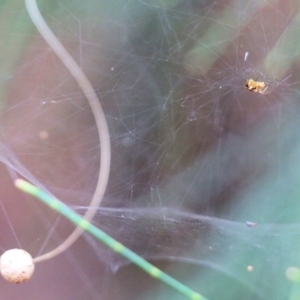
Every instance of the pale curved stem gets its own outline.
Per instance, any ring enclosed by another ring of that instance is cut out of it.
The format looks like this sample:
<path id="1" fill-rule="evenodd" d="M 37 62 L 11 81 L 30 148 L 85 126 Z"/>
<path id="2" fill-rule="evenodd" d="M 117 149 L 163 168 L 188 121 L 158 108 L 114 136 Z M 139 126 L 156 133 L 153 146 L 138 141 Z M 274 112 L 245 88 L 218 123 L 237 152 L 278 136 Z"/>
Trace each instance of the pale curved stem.
<path id="1" fill-rule="evenodd" d="M 108 128 L 104 113 L 99 100 L 91 84 L 79 66 L 62 45 L 50 29 L 41 15 L 36 3 L 36 0 L 25 0 L 26 7 L 32 21 L 40 33 L 49 45 L 61 60 L 80 86 L 90 105 L 97 125 L 100 143 L 100 168 L 98 180 L 96 188 L 89 207 L 94 209 L 88 209 L 86 213 L 83 217 L 86 221 L 91 221 L 102 199 L 105 192 L 108 181 L 110 166 L 110 158 L 111 154 L 110 147 L 110 140 Z M 63 243 L 53 250 L 38 257 L 34 258 L 34 262 L 38 262 L 52 258 L 68 249 L 78 238 L 82 234 L 83 230 L 77 227 L 73 232 Z"/>

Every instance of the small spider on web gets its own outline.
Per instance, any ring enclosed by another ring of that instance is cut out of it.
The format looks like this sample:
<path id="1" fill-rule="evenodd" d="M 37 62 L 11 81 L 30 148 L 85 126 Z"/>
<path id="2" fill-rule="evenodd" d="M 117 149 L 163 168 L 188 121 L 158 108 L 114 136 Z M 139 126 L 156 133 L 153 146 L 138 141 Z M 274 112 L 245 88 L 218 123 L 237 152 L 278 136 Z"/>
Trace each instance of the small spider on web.
<path id="1" fill-rule="evenodd" d="M 267 75 L 260 71 L 252 68 L 248 68 L 244 73 L 243 79 L 244 77 L 245 79 L 245 87 L 248 91 L 265 95 L 266 94 L 268 94 L 274 90 L 274 88 L 277 88 L 281 86 L 282 89 L 286 89 L 289 85 L 286 81 L 293 75 L 289 74 L 285 77 L 281 78 L 275 75 L 275 73 L 270 79 L 270 75 L 271 74 Z M 260 81 L 256 79 L 261 77 Z"/>
<path id="2" fill-rule="evenodd" d="M 262 81 L 256 81 L 252 79 L 248 79 L 250 80 L 247 80 L 245 86 L 249 91 L 258 93 L 262 94 L 266 94 L 270 92 L 270 90 L 268 90 L 268 87 L 266 83 Z"/>

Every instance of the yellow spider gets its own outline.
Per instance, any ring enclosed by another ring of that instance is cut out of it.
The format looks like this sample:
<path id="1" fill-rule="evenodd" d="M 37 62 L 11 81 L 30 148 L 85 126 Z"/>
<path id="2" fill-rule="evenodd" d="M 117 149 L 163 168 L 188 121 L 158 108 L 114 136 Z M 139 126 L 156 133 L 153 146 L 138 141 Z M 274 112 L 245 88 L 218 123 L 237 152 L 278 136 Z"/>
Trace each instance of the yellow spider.
<path id="1" fill-rule="evenodd" d="M 248 90 L 252 92 L 256 92 L 261 94 L 265 94 L 269 92 L 267 92 L 268 87 L 265 82 L 254 81 L 253 79 L 249 79 L 248 81 L 247 79 L 245 86 Z"/>

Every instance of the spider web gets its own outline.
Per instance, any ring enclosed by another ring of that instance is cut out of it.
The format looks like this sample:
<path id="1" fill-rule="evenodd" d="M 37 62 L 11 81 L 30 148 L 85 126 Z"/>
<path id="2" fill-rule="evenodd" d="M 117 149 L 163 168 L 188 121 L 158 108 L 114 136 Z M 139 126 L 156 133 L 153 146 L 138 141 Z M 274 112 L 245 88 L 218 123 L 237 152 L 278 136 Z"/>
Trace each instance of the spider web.
<path id="1" fill-rule="evenodd" d="M 91 81 L 105 111 L 111 136 L 112 160 L 110 179 L 102 206 L 97 211 L 94 223 L 130 248 L 210 299 L 271 299 L 288 299 L 295 289 L 285 274 L 288 267 L 299 267 L 299 181 L 300 177 L 299 92 L 299 3 L 295 1 L 190 1 L 45 1 L 37 3 L 48 24 Z M 2 251 L 20 246 L 35 256 L 53 249 L 67 237 L 74 227 L 54 212 L 14 189 L 12 180 L 21 176 L 56 196 L 81 214 L 85 212 L 95 189 L 99 168 L 100 144 L 93 114 L 82 92 L 66 69 L 36 30 L 28 16 L 22 1 L 14 0 L 1 3 L 1 118 L 0 158 L 2 162 L 0 187 L 1 193 L 0 214 Z M 2 298 L 47 299 L 175 299 L 179 297 L 85 234 L 68 252 L 36 266 L 36 273 L 30 283 L 16 287 L 1 281 Z M 248 79 L 266 83 L 268 94 L 249 92 L 244 85 Z"/>

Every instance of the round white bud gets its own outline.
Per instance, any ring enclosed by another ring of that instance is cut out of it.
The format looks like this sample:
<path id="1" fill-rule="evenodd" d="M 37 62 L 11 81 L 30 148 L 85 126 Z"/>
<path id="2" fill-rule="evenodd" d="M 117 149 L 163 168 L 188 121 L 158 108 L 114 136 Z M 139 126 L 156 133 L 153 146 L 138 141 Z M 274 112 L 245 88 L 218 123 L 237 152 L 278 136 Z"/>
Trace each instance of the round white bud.
<path id="1" fill-rule="evenodd" d="M 8 281 L 12 283 L 21 283 L 29 280 L 33 274 L 35 266 L 32 257 L 29 253 L 24 250 L 20 249 L 12 249 L 3 253 L 0 258 L 0 271 L 3 277 Z"/>

